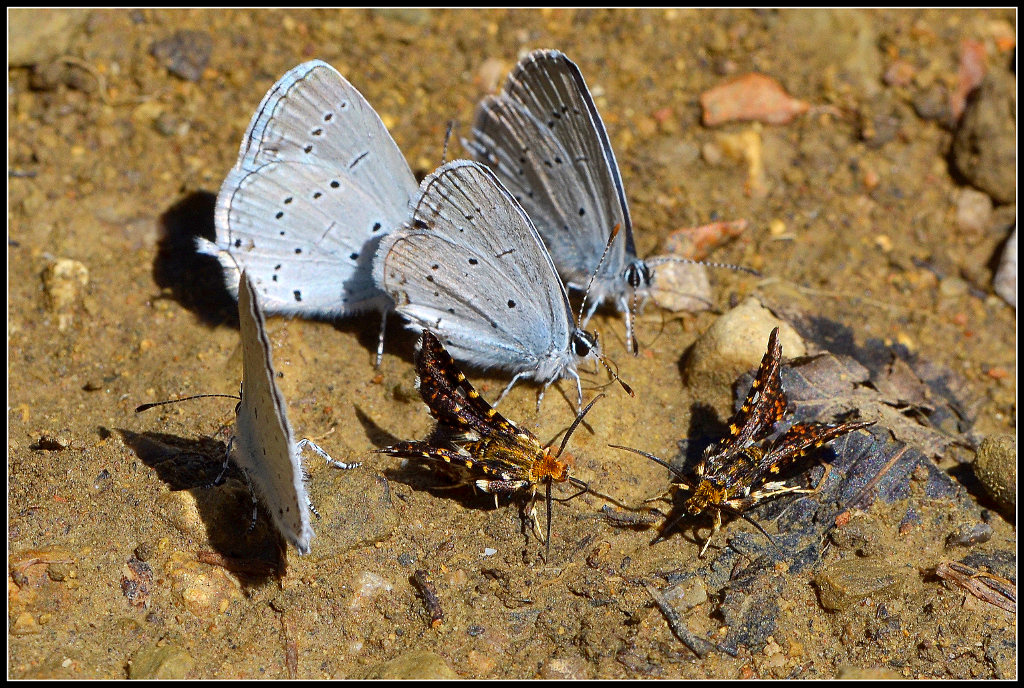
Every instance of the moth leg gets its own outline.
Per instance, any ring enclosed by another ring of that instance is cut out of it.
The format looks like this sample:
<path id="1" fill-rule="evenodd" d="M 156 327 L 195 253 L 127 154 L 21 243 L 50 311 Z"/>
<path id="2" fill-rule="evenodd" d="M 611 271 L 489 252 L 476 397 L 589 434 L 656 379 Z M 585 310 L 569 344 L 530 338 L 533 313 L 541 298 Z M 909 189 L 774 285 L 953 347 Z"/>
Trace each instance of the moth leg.
<path id="1" fill-rule="evenodd" d="M 712 529 L 699 554 L 699 558 L 703 558 L 704 555 L 711 541 L 719 530 L 722 523 L 721 511 L 715 508 L 714 513 Z"/>
<path id="2" fill-rule="evenodd" d="M 511 495 L 531 485 L 529 481 L 525 480 L 487 479 L 480 479 L 475 482 L 476 487 L 483 491 L 494 495 L 496 508 L 498 507 L 498 503 L 499 495 Z M 536 496 L 534 492 L 534 500 L 531 504 L 532 508 L 531 519 L 533 520 L 535 532 L 539 532 L 536 520 L 535 501 Z"/>
<path id="3" fill-rule="evenodd" d="M 777 497 L 783 494 L 794 493 L 811 493 L 810 489 L 787 485 L 783 482 L 771 482 L 765 484 L 756 491 L 751 493 L 748 498 L 750 501 L 749 506 L 755 505 L 765 500 Z M 743 508 L 750 508 L 746 506 Z"/>
<path id="4" fill-rule="evenodd" d="M 669 487 L 659 495 L 644 499 L 643 503 L 647 503 L 655 501 L 662 500 L 671 502 L 674 489 L 690 489 L 689 486 L 679 483 L 670 483 Z"/>

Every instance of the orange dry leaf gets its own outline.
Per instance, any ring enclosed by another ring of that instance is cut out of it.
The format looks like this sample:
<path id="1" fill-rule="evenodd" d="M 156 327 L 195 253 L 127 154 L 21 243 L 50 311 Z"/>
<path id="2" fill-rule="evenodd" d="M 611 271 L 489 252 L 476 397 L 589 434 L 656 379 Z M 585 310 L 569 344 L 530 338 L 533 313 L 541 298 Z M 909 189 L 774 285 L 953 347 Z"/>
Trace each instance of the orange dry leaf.
<path id="1" fill-rule="evenodd" d="M 958 121 L 966 106 L 966 102 L 970 93 L 981 84 L 984 79 L 987 69 L 987 52 L 984 44 L 979 41 L 969 40 L 963 40 L 961 46 L 961 56 L 956 87 L 950 95 L 950 110 L 954 121 Z"/>
<path id="2" fill-rule="evenodd" d="M 664 242 L 665 251 L 670 254 L 695 260 L 704 260 L 713 249 L 718 247 L 745 231 L 749 223 L 744 218 L 733 221 L 719 221 L 696 227 L 681 228 L 671 233 Z"/>
<path id="3" fill-rule="evenodd" d="M 700 97 L 703 113 L 703 125 L 713 126 L 733 121 L 758 121 L 771 124 L 786 124 L 795 117 L 806 112 L 810 107 L 808 103 L 791 97 L 777 81 L 763 74 L 750 73 L 729 81 L 704 92 Z"/>

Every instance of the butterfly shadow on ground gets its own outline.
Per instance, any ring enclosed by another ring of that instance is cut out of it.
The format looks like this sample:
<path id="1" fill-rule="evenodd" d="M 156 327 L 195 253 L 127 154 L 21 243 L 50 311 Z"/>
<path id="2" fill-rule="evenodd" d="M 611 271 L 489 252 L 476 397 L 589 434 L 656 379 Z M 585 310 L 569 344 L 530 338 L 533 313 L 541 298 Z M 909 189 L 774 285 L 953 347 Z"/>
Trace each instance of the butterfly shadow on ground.
<path id="1" fill-rule="evenodd" d="M 207 557 L 240 577 L 244 584 L 258 585 L 275 576 L 282 568 L 282 543 L 269 517 L 260 506 L 255 526 L 251 531 L 253 500 L 243 475 L 231 464 L 221 485 L 212 485 L 222 471 L 226 447 L 224 443 L 212 438 L 189 439 L 169 434 L 153 432 L 138 433 L 123 429 L 118 429 L 125 443 L 143 463 L 153 469 L 172 492 L 189 491 L 194 499 L 199 518 L 203 523 L 213 557 Z M 168 513 L 176 502 L 170 501 L 157 508 L 157 513 L 164 513 L 168 523 L 177 521 L 176 515 Z"/>
<path id="2" fill-rule="evenodd" d="M 159 236 L 153 268 L 153 279 L 158 287 L 170 290 L 174 299 L 209 326 L 230 323 L 237 327 L 237 305 L 225 286 L 222 268 L 216 258 L 197 253 L 194 240 L 199 236 L 212 240 L 215 236 L 214 215 L 217 195 L 206 191 L 197 191 L 189 194 L 172 205 L 158 219 Z"/>

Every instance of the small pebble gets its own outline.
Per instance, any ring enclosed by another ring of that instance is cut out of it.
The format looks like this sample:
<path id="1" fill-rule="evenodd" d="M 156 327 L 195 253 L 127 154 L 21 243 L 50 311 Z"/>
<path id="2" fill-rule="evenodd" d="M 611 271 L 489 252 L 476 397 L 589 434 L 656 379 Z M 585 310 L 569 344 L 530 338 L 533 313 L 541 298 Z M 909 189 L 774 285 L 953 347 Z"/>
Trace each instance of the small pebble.
<path id="1" fill-rule="evenodd" d="M 89 282 L 89 272 L 85 265 L 78 261 L 65 258 L 59 258 L 47 265 L 42 274 L 43 283 L 49 309 L 58 314 L 58 329 L 62 331 L 72 322 L 70 311 L 80 300 L 84 290 Z"/>
<path id="2" fill-rule="evenodd" d="M 757 367 L 765 353 L 769 335 L 774 326 L 780 327 L 780 340 L 785 360 L 806 354 L 806 349 L 800 337 L 790 325 L 780 321 L 754 298 L 749 298 L 738 306 L 719 317 L 693 346 L 686 358 L 685 378 L 688 385 L 708 390 L 709 394 L 721 395 L 723 407 L 731 407 L 731 391 L 733 382 L 742 374 Z"/>
<path id="3" fill-rule="evenodd" d="M 213 45 L 212 37 L 208 33 L 200 31 L 180 30 L 168 38 L 153 43 L 150 49 L 150 53 L 159 60 L 168 71 L 177 76 L 188 81 L 198 82 L 209 61 Z"/>
<path id="4" fill-rule="evenodd" d="M 980 524 L 966 525 L 962 526 L 948 536 L 945 541 L 946 547 L 953 547 L 958 546 L 969 547 L 989 541 L 993 534 L 993 528 L 986 523 L 978 523 Z"/>
<path id="5" fill-rule="evenodd" d="M 167 643 L 162 640 L 138 650 L 129 662 L 128 677 L 133 680 L 144 679 L 184 679 L 194 666 L 195 661 L 187 651 L 172 643 Z"/>
<path id="6" fill-rule="evenodd" d="M 971 188 L 963 188 L 958 192 L 956 202 L 956 220 L 957 228 L 966 233 L 979 234 L 989 228 L 993 217 L 993 204 L 991 198 L 986 194 Z"/>
<path id="7" fill-rule="evenodd" d="M 1000 263 L 993 281 L 993 287 L 997 294 L 1016 309 L 1016 270 L 1017 266 L 1016 235 L 1016 225 L 1004 247 Z"/>
<path id="8" fill-rule="evenodd" d="M 894 567 L 882 562 L 857 558 L 850 558 L 827 567 L 815 574 L 814 581 L 819 591 L 819 599 L 825 609 L 831 611 L 843 611 L 869 597 L 875 599 L 895 597 L 902 589 L 904 584 Z"/>
<path id="9" fill-rule="evenodd" d="M 986 437 L 982 442 L 972 465 L 975 474 L 990 496 L 1003 508 L 1011 511 L 1015 510 L 1016 496 L 1017 462 L 1016 441 L 1013 434 L 1006 434 Z"/>
<path id="10" fill-rule="evenodd" d="M 399 679 L 434 680 L 457 679 L 458 675 L 446 662 L 443 658 L 436 654 L 425 650 L 412 650 L 372 669 L 366 674 L 365 679 Z"/>

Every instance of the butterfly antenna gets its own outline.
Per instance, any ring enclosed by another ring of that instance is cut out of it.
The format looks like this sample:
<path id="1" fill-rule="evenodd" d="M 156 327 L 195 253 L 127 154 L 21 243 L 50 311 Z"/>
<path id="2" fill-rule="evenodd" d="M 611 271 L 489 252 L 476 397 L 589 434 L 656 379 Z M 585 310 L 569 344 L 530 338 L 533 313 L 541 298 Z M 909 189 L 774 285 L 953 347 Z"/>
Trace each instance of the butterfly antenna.
<path id="1" fill-rule="evenodd" d="M 621 385 L 625 392 L 629 394 L 632 398 L 636 396 L 631 387 L 624 381 L 618 375 L 609 364 L 607 358 L 599 352 L 599 346 L 595 348 L 594 352 L 597 358 L 606 369 L 610 376 Z M 598 340 L 598 336 L 596 332 L 594 334 L 595 340 Z"/>
<path id="2" fill-rule="evenodd" d="M 582 320 L 587 298 L 594 282 L 607 255 L 611 246 L 619 232 L 621 225 L 617 223 L 612 231 L 595 269 L 586 288 L 580 307 L 577 320 L 577 327 L 579 327 Z"/>
<path id="3" fill-rule="evenodd" d="M 632 296 L 629 306 L 626 311 L 626 327 L 627 345 L 634 356 L 638 356 L 639 352 L 638 347 L 638 342 L 635 333 L 634 323 L 639 302 L 639 290 L 631 286 Z"/>
<path id="4" fill-rule="evenodd" d="M 240 400 L 240 396 L 223 394 L 200 394 L 177 399 L 143 404 L 134 409 L 136 413 L 140 413 L 154 407 L 182 402 L 201 398 L 218 397 L 228 398 Z"/>
<path id="5" fill-rule="evenodd" d="M 763 277 L 762 273 L 751 268 L 734 264 L 704 261 L 686 258 L 665 256 L 663 257 L 651 258 L 646 261 L 649 266 L 653 267 L 657 265 L 670 262 L 700 265 L 707 267 L 728 269 L 741 272 L 744 272 L 757 277 Z"/>
<path id="6" fill-rule="evenodd" d="M 456 125 L 456 120 L 449 120 L 447 125 L 443 148 L 442 159 L 441 164 L 444 165 L 447 161 L 447 153 L 449 142 Z"/>

